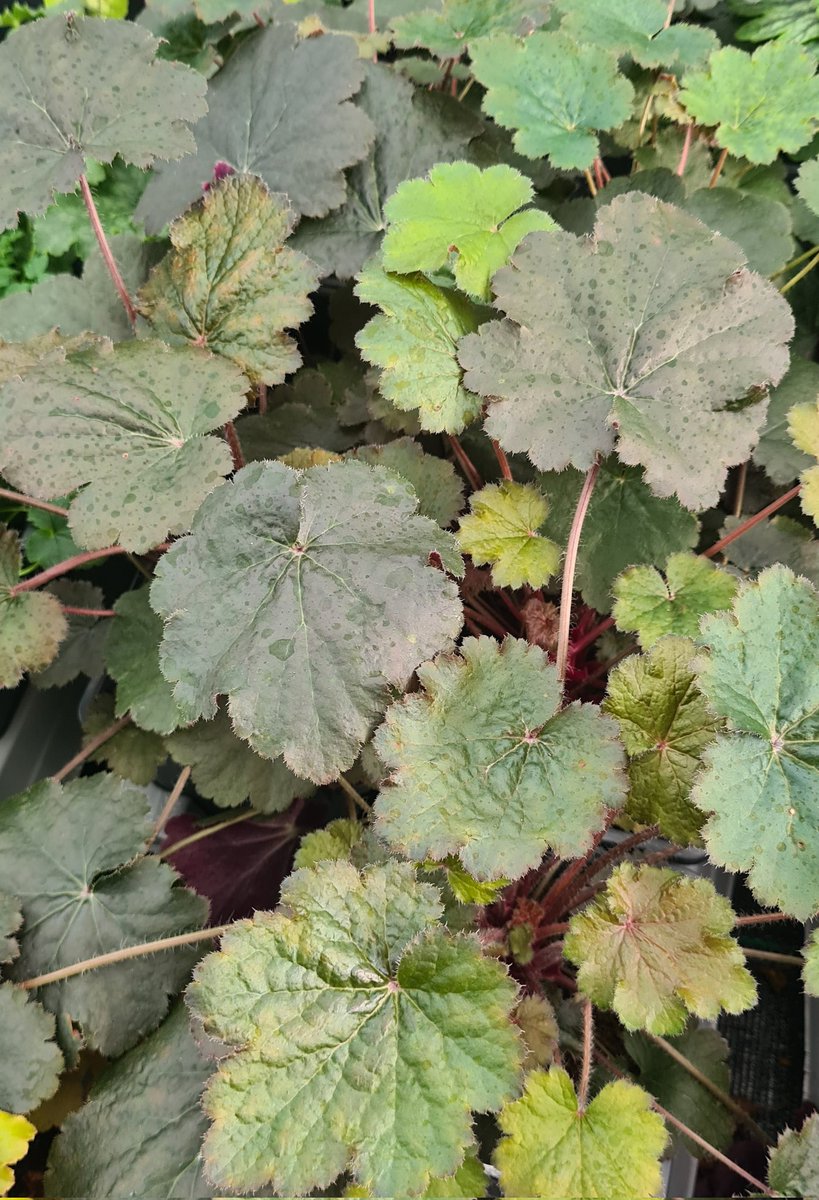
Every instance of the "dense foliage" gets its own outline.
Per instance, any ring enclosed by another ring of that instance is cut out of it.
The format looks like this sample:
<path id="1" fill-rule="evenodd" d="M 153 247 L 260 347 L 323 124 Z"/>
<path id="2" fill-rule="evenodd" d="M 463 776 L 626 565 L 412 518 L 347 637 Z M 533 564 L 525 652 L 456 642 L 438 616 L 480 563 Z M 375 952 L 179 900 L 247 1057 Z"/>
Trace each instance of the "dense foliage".
<path id="1" fill-rule="evenodd" d="M 815 364 L 819 249 L 819 22 L 815 5 L 761 0 L 153 0 L 135 22 L 119 10 L 8 9 L 0 72 L 0 687 L 57 688 L 87 675 L 84 748 L 63 770 L 0 803 L 0 1187 L 63 1196 L 337 1195 L 482 1197 L 493 1171 L 505 1196 L 624 1198 L 659 1193 L 662 1157 L 680 1145 L 719 1157 L 739 1127 L 759 1129 L 728 1092 L 727 1044 L 706 1021 L 756 1004 L 739 918 L 708 874 L 681 869 L 679 847 L 701 847 L 711 864 L 744 874 L 768 921 L 819 915 L 819 367 Z M 767 1182 L 737 1168 L 757 1194 L 815 1196 L 819 1177 L 819 1117 L 772 1149 Z M 805 947 L 804 987 L 819 995 L 819 942 Z M 158 774 L 172 782 L 158 808 L 145 788 Z"/>

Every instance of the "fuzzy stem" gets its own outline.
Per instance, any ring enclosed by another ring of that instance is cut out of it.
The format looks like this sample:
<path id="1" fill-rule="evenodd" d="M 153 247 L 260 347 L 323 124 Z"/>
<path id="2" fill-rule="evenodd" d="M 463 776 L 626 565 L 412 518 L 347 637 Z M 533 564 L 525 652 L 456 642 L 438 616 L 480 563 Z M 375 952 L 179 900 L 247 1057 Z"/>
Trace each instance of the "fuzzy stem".
<path id="1" fill-rule="evenodd" d="M 718 159 L 708 184 L 708 188 L 714 188 L 717 184 L 728 156 L 728 149 L 723 149 Z"/>
<path id="2" fill-rule="evenodd" d="M 463 472 L 473 489 L 477 491 L 481 489 L 483 485 L 481 477 L 474 465 L 461 444 L 457 436 L 453 434 L 446 434 L 447 438 L 451 448 Z"/>
<path id="3" fill-rule="evenodd" d="M 579 497 L 568 539 L 565 558 L 561 593 L 558 638 L 556 654 L 557 675 L 559 683 L 563 686 L 567 669 L 572 600 L 575 570 L 582 528 L 600 468 L 600 463 L 598 459 L 588 471 Z"/>
<path id="4" fill-rule="evenodd" d="M 99 550 L 82 552 L 37 574 L 13 586 L 8 592 L 11 597 L 23 592 L 35 589 L 69 572 L 75 568 L 109 555 L 127 553 L 122 546 L 112 546 Z"/>
<path id="5" fill-rule="evenodd" d="M 374 34 L 377 30 L 375 10 L 375 0 L 368 0 L 368 29 L 370 34 Z"/>
<path id="6" fill-rule="evenodd" d="M 687 126 L 683 145 L 679 161 L 676 170 L 676 174 L 679 178 L 683 176 L 686 168 L 692 142 L 694 126 L 693 123 Z"/>
<path id="7" fill-rule="evenodd" d="M 535 940 L 535 944 L 556 937 L 560 937 L 568 931 L 570 926 L 570 922 L 556 922 L 537 927 L 537 936 Z"/>
<path id="8" fill-rule="evenodd" d="M 784 284 L 780 289 L 780 294 L 784 295 L 807 275 L 819 262 L 819 252 L 817 252 L 801 270 Z"/>
<path id="9" fill-rule="evenodd" d="M 268 393 L 267 384 L 261 383 L 258 390 L 258 413 L 261 415 L 265 415 L 268 407 Z"/>
<path id="10" fill-rule="evenodd" d="M 543 915 L 555 918 L 565 910 L 565 895 L 572 891 L 578 877 L 588 865 L 602 838 L 604 829 L 594 836 L 592 844 L 586 854 L 570 862 L 566 868 L 558 877 L 554 885 L 550 887 L 543 900 Z"/>
<path id="11" fill-rule="evenodd" d="M 746 957 L 756 960 L 778 963 L 785 965 L 795 966 L 800 968 L 804 966 L 804 959 L 800 956 L 786 954 L 755 949 L 742 946 L 741 948 Z"/>
<path id="12" fill-rule="evenodd" d="M 587 998 L 583 999 L 583 1035 L 582 1064 L 577 1096 L 578 1100 L 578 1111 L 581 1115 L 585 1110 L 587 1105 L 593 1048 L 593 1017 L 591 1001 Z"/>
<path id="13" fill-rule="evenodd" d="M 126 714 L 111 725 L 88 741 L 79 752 L 51 777 L 52 781 L 59 783 L 71 773 L 75 768 L 79 766 L 99 748 L 119 732 L 130 720 L 130 714 Z"/>
<path id="14" fill-rule="evenodd" d="M 169 846 L 163 848 L 157 856 L 161 859 L 168 859 L 184 848 L 238 823 L 260 815 L 255 809 L 247 809 L 233 817 L 207 826 Z"/>
<path id="15" fill-rule="evenodd" d="M 585 169 L 583 173 L 591 196 L 594 199 L 597 195 L 597 189 L 589 169 Z"/>
<path id="16" fill-rule="evenodd" d="M 245 461 L 236 429 L 233 421 L 227 421 L 224 426 L 224 432 L 226 440 L 230 448 L 233 462 L 233 470 L 237 471 L 244 467 Z"/>
<path id="17" fill-rule="evenodd" d="M 507 457 L 504 451 L 496 439 L 490 439 L 492 447 L 498 462 L 502 478 L 508 481 L 513 481 L 513 477 Z"/>
<path id="18" fill-rule="evenodd" d="M 372 811 L 370 806 L 348 780 L 341 774 L 336 782 L 348 798 L 360 809 L 369 817 Z"/>
<path id="19" fill-rule="evenodd" d="M 737 927 L 750 926 L 777 922 L 782 921 L 794 921 L 794 919 L 790 914 L 779 912 L 770 912 L 736 917 L 734 924 Z"/>
<path id="20" fill-rule="evenodd" d="M 68 517 L 68 510 L 59 506 L 53 504 L 33 497 L 4 488 L 0 488 L 0 498 L 16 502 L 25 506 L 38 508 L 55 514 L 64 517 Z"/>
<path id="21" fill-rule="evenodd" d="M 664 22 L 663 29 L 669 28 L 672 22 L 677 0 L 669 0 L 666 16 Z"/>
<path id="22" fill-rule="evenodd" d="M 703 552 L 703 558 L 713 558 L 726 547 L 760 522 L 773 514 L 798 495 L 801 490 L 801 484 L 798 484 L 756 514 L 750 517 L 734 530 Z"/>
<path id="23" fill-rule="evenodd" d="M 633 849 L 657 836 L 659 832 L 659 826 L 653 825 L 631 835 L 605 852 L 597 859 L 589 858 L 586 864 L 578 874 L 576 881 L 576 887 L 585 886 L 610 866 L 627 856 Z"/>
<path id="24" fill-rule="evenodd" d="M 62 605 L 63 612 L 70 615 L 86 616 L 96 618 L 106 618 L 115 617 L 117 614 L 114 609 L 97 609 L 78 606 L 66 605 Z"/>
<path id="25" fill-rule="evenodd" d="M 153 845 L 163 831 L 174 809 L 191 774 L 191 766 L 185 766 L 180 773 L 155 825 L 147 842 L 148 847 Z"/>
<path id="26" fill-rule="evenodd" d="M 82 173 L 79 180 L 82 195 L 99 248 L 115 287 L 125 308 L 130 324 L 135 328 L 137 316 L 137 311 L 130 297 L 106 238 L 86 176 Z"/>
<path id="27" fill-rule="evenodd" d="M 29 990 L 70 978 L 90 970 L 177 947 L 193 944 L 199 941 L 216 939 L 221 936 L 231 927 L 226 924 L 206 929 L 172 936 L 118 949 L 23 981 L 18 985 Z"/>

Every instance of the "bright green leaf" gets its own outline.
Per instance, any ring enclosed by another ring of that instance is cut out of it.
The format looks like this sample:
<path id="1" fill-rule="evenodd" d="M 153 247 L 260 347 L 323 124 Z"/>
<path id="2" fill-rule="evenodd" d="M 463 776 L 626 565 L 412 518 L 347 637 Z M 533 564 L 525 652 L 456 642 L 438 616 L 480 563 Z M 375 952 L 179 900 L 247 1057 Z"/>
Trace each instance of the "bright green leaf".
<path id="1" fill-rule="evenodd" d="M 761 467 L 775 484 L 782 486 L 791 484 L 802 471 L 811 465 L 810 457 L 795 447 L 788 430 L 788 415 L 793 406 L 814 402 L 819 391 L 819 364 L 802 358 L 794 357 L 787 373 L 779 385 L 771 390 L 766 421 L 758 444 L 753 453 L 753 461 Z"/>
<path id="2" fill-rule="evenodd" d="M 629 117 L 634 93 L 629 81 L 618 73 L 615 55 L 598 47 L 581 44 L 560 33 L 537 32 L 522 41 L 503 33 L 473 43 L 470 50 L 473 74 L 486 89 L 483 110 L 504 127 L 514 130 L 514 149 L 533 160 L 547 155 L 554 167 L 570 170 L 589 168 L 600 150 L 596 131 L 614 129 Z"/>
<path id="3" fill-rule="evenodd" d="M 431 273 L 453 263 L 455 280 L 460 290 L 484 300 L 489 299 L 491 279 L 529 232 L 557 228 L 549 214 L 528 207 L 534 195 L 530 181 L 510 166 L 499 165 L 482 170 L 468 161 L 434 166 L 425 179 L 412 179 L 402 184 L 385 205 L 388 226 L 381 255 L 386 270 L 402 273 L 417 271 Z"/>
<path id="4" fill-rule="evenodd" d="M 67 632 L 53 661 L 45 668 L 31 675 L 30 682 L 38 689 L 61 687 L 81 675 L 94 678 L 105 673 L 104 648 L 109 629 L 107 620 L 74 613 L 64 614 L 67 622 Z M 61 604 L 93 609 L 105 608 L 102 589 L 85 581 L 73 579 L 57 579 L 46 590 L 55 596 Z"/>
<path id="5" fill-rule="evenodd" d="M 386 273 L 376 263 L 370 263 L 359 276 L 355 292 L 359 299 L 379 307 L 383 312 L 372 318 L 355 339 L 364 359 L 383 369 L 379 387 L 383 395 L 402 411 L 417 411 L 421 427 L 428 432 L 459 432 L 481 412 L 482 400 L 462 386 L 463 373 L 456 356 L 457 343 L 464 335 L 478 328 L 482 313 L 458 292 L 441 289 L 421 275 L 400 276 Z"/>
<path id="6" fill-rule="evenodd" d="M 89 756 L 89 761 L 107 765 L 114 775 L 145 787 L 154 780 L 158 769 L 166 760 L 167 754 L 163 740 L 157 733 L 142 729 L 130 722 L 106 741 Z M 100 693 L 93 701 L 83 722 L 83 746 L 114 723 L 114 696 L 109 693 Z"/>
<path id="7" fill-rule="evenodd" d="M 490 323 L 461 343 L 459 358 L 466 370 L 464 385 L 489 399 L 486 429 L 509 452 L 525 451 L 540 470 L 561 470 L 569 464 L 586 471 L 597 456 L 616 449 L 621 461 L 645 466 L 646 480 L 657 496 L 675 495 L 689 508 L 699 509 L 717 501 L 730 465 L 746 460 L 766 415 L 761 396 L 766 385 L 778 382 L 786 370 L 793 318 L 788 305 L 769 282 L 745 270 L 743 255 L 733 243 L 708 231 L 697 219 L 651 197 L 634 193 L 618 197 L 599 212 L 593 238 L 579 239 L 568 233 L 532 234 L 495 278 L 496 304 L 511 320 Z"/>
<path id="8" fill-rule="evenodd" d="M 200 203 L 173 223 L 169 232 L 173 248 L 152 273 L 139 295 L 140 309 L 158 335 L 173 343 L 190 341 L 236 363 L 252 381 L 276 385 L 301 365 L 301 355 L 287 329 L 297 329 L 313 312 L 309 295 L 318 285 L 318 271 L 310 261 L 284 244 L 296 221 L 285 197 L 271 195 L 263 182 L 254 176 L 232 175 L 213 185 Z"/>
<path id="9" fill-rule="evenodd" d="M 567 958 L 579 967 L 578 986 L 600 1008 L 614 1010 L 627 1029 L 645 1029 L 654 1034 L 678 1034 L 684 1029 L 689 1012 L 710 1020 L 721 1012 L 740 1013 L 755 1004 L 755 982 L 745 966 L 743 951 L 730 935 L 735 919 L 730 905 L 706 878 L 690 878 L 672 869 L 624 864 L 614 870 L 602 894 L 572 919 L 563 947 Z"/>
<path id="10" fill-rule="evenodd" d="M 493 581 L 496 586 L 518 588 L 524 585 L 539 589 L 558 570 L 561 554 L 559 545 L 540 533 L 549 511 L 548 499 L 534 486 L 505 480 L 499 484 L 486 486 L 471 496 L 469 513 L 460 519 L 458 539 L 463 552 L 471 556 L 476 565 L 491 564 Z"/>
<path id="11" fill-rule="evenodd" d="M 150 833 L 147 802 L 143 792 L 104 773 L 65 784 L 43 781 L 0 805 L 0 877 L 20 900 L 24 919 L 19 956 L 8 973 L 19 981 L 120 948 L 201 927 L 207 915 L 207 902 L 178 884 L 176 872 L 156 858 L 138 858 Z M 175 949 L 91 971 L 39 988 L 36 996 L 47 1010 L 79 1027 L 89 1045 L 113 1057 L 129 1048 L 164 1017 L 169 995 L 181 989 L 199 952 L 193 947 Z"/>
<path id="12" fill-rule="evenodd" d="M 435 57 L 459 59 L 475 39 L 504 33 L 516 35 L 522 32 L 528 33 L 546 20 L 549 5 L 541 0 L 443 0 L 440 11 L 425 6 L 392 22 L 393 39 L 396 46 L 402 49 L 421 47 L 429 50 Z"/>
<path id="13" fill-rule="evenodd" d="M 757 583 L 745 587 L 735 600 L 733 613 L 704 618 L 701 640 L 711 652 L 699 665 L 699 684 L 715 713 L 727 719 L 728 729 L 706 754 L 707 768 L 695 788 L 694 800 L 702 810 L 713 813 L 704 831 L 711 860 L 732 870 L 748 872 L 749 884 L 760 901 L 805 919 L 819 910 L 819 796 L 815 782 L 819 728 L 819 673 L 813 668 L 819 659 L 819 598 L 811 584 L 780 565 L 761 572 Z"/>
<path id="14" fill-rule="evenodd" d="M 55 1019 L 27 992 L 11 983 L 0 983 L 0 1109 L 12 1112 L 27 1113 L 52 1095 L 57 1089 L 60 1074 L 64 1065 L 62 1054 L 54 1041 Z"/>
<path id="15" fill-rule="evenodd" d="M 298 40 L 296 26 L 282 22 L 247 36 L 207 87 L 208 112 L 193 129 L 197 152 L 179 162 L 156 170 L 134 214 L 154 234 L 202 195 L 202 186 L 213 181 L 214 166 L 223 162 L 239 173 L 259 176 L 273 192 L 286 193 L 296 212 L 320 217 L 344 202 L 346 191 L 343 171 L 366 156 L 374 136 L 369 118 L 349 102 L 361 85 L 364 71 L 351 38 L 330 34 Z"/>
<path id="16" fill-rule="evenodd" d="M 392 773 L 374 805 L 378 832 L 392 848 L 414 858 L 440 860 L 456 852 L 467 870 L 478 879 L 517 878 L 539 862 L 548 847 L 561 857 L 576 857 L 589 849 L 593 835 L 605 825 L 607 810 L 621 808 L 624 797 L 623 758 L 614 723 L 601 715 L 597 706 L 575 703 L 562 710 L 555 668 L 540 648 L 509 637 L 500 645 L 489 637 L 463 641 L 460 657 L 441 657 L 417 671 L 423 689 L 390 708 L 375 740 L 376 750 Z"/>
<path id="17" fill-rule="evenodd" d="M 12 590 L 20 581 L 22 558 L 17 534 L 0 525 L 0 688 L 14 687 L 27 671 L 37 671 L 46 667 L 55 659 L 60 644 L 68 633 L 68 624 L 56 596 L 45 592 L 29 591 L 13 595 Z"/>
<path id="18" fill-rule="evenodd" d="M 117 684 L 115 714 L 118 718 L 130 712 L 135 723 L 142 729 L 161 734 L 168 734 L 185 722 L 174 699 L 172 688 L 161 673 L 159 662 L 159 647 L 163 632 L 162 620 L 151 609 L 148 598 L 149 588 L 144 587 L 124 594 L 115 603 L 116 616 L 111 627 L 105 649 L 105 661 L 108 672 Z"/>
<path id="19" fill-rule="evenodd" d="M 814 996 L 819 997 L 819 937 L 814 929 L 804 950 L 805 963 L 803 969 L 803 978 L 805 991 Z"/>
<path id="20" fill-rule="evenodd" d="M 650 1111 L 650 1095 L 635 1085 L 622 1080 L 604 1086 L 581 1112 L 573 1083 L 565 1070 L 554 1067 L 547 1071 L 534 1071 L 527 1078 L 523 1097 L 505 1106 L 498 1120 L 503 1134 L 494 1155 L 505 1195 L 563 1200 L 567 1197 L 601 1197 L 607 1200 L 625 1200 L 657 1194 L 661 1185 L 660 1158 L 668 1137 L 661 1117 Z"/>
<path id="21" fill-rule="evenodd" d="M 672 634 L 687 638 L 696 637 L 700 627 L 700 619 L 704 614 L 730 609 L 737 587 L 735 577 L 702 556 L 685 553 L 670 555 L 665 565 L 663 574 L 651 566 L 630 567 L 615 580 L 611 590 L 615 599 L 612 614 L 619 629 L 636 634 L 643 649 L 649 649 L 662 637 Z"/>
<path id="22" fill-rule="evenodd" d="M 389 686 L 404 687 L 418 663 L 447 644 L 461 629 L 461 610 L 455 585 L 427 562 L 435 550 L 451 572 L 462 570 L 453 539 L 430 520 L 416 515 L 417 500 L 410 486 L 392 472 L 349 460 L 298 473 L 279 463 L 253 463 L 205 502 L 197 514 L 191 536 L 176 543 L 160 560 L 150 600 L 167 621 L 161 653 L 162 671 L 175 686 L 174 696 L 187 720 L 215 715 L 215 695 L 227 694 L 234 728 L 258 752 L 272 759 L 282 755 L 292 771 L 315 782 L 329 782 L 350 765 L 387 702 Z M 242 588 L 234 586 L 241 570 Z"/>
<path id="23" fill-rule="evenodd" d="M 668 5 L 665 0 L 620 0 L 614 5 L 607 0 L 560 0 L 556 6 L 562 17 L 559 31 L 576 41 L 601 47 L 622 57 L 626 55 L 644 67 L 669 67 L 677 69 L 696 66 L 703 62 L 719 44 L 715 33 L 706 27 L 684 23 L 667 25 Z"/>
<path id="24" fill-rule="evenodd" d="M 60 496 L 88 484 L 70 504 L 69 526 L 77 544 L 90 549 L 104 548 L 117 540 L 131 551 L 144 552 L 159 544 L 167 534 L 185 532 L 203 499 L 233 467 L 226 442 L 209 435 L 243 407 L 247 380 L 233 365 L 189 346 L 172 348 L 159 341 L 136 341 L 114 347 L 104 344 L 88 351 L 42 361 L 21 379 L 13 379 L 0 388 L 0 418 L 5 423 L 0 462 L 4 476 L 14 485 L 39 498 Z"/>
<path id="25" fill-rule="evenodd" d="M 382 466 L 396 472 L 411 484 L 418 497 L 420 514 L 436 521 L 443 527 L 449 526 L 463 507 L 464 497 L 463 486 L 453 466 L 449 461 L 424 452 L 418 443 L 410 438 L 402 437 L 381 446 L 363 446 L 349 452 L 349 456 L 374 466 Z"/>
<path id="26" fill-rule="evenodd" d="M 355 1181 L 384 1196 L 422 1192 L 431 1176 L 455 1172 L 472 1140 L 470 1110 L 494 1111 L 516 1089 L 520 1052 L 510 1014 L 516 991 L 500 963 L 482 957 L 473 937 L 449 934 L 440 926 L 441 896 L 435 888 L 417 881 L 410 866 L 394 862 L 368 868 L 361 876 L 351 864 L 336 862 L 297 872 L 282 887 L 282 911 L 235 924 L 223 940 L 221 952 L 208 956 L 197 970 L 189 992 L 189 1004 L 208 1032 L 234 1048 L 206 1089 L 204 1107 L 213 1122 L 203 1150 L 212 1182 L 249 1191 L 269 1185 L 285 1194 L 319 1191 L 349 1168 Z"/>
<path id="27" fill-rule="evenodd" d="M 6 1195 L 14 1183 L 14 1173 L 11 1166 L 26 1155 L 31 1141 L 37 1132 L 36 1127 L 24 1117 L 0 1111 L 0 1196 Z"/>
<path id="28" fill-rule="evenodd" d="M 815 1113 L 808 1117 L 800 1130 L 786 1129 L 780 1136 L 777 1144 L 770 1156 L 768 1176 L 770 1186 L 780 1195 L 790 1197 L 803 1197 L 810 1200 L 819 1193 L 819 1114 Z"/>
<path id="29" fill-rule="evenodd" d="M 384 861 L 386 856 L 382 855 L 380 859 L 373 859 L 370 855 L 370 850 L 378 852 L 380 846 L 367 826 L 361 822 L 346 818 L 332 820 L 326 827 L 307 833 L 302 839 L 294 859 L 294 868 L 298 869 L 317 866 L 320 862 L 339 861 L 351 862 L 359 869 L 370 865 L 375 861 Z"/>
<path id="30" fill-rule="evenodd" d="M 486 906 L 498 898 L 498 893 L 511 882 L 505 878 L 488 881 L 480 881 L 465 870 L 458 859 L 453 856 L 449 856 L 440 863 L 427 863 L 423 865 L 432 869 L 443 867 L 446 873 L 447 882 L 454 897 L 460 904 Z"/>
<path id="31" fill-rule="evenodd" d="M 192 150 L 193 140 L 185 122 L 199 118 L 205 110 L 205 83 L 198 74 L 185 67 L 155 59 L 159 42 L 139 24 L 85 19 L 70 13 L 25 25 L 0 44 L 0 229 L 15 225 L 18 212 L 35 214 L 46 210 L 55 192 L 72 192 L 89 158 L 108 164 L 118 153 L 124 161 L 144 168 L 158 159 L 176 159 Z"/>
<path id="32" fill-rule="evenodd" d="M 812 403 L 791 408 L 788 414 L 788 429 L 796 448 L 819 460 L 819 400 L 814 400 Z M 815 524 L 819 525 L 819 465 L 812 465 L 801 474 L 802 491 L 799 497 L 803 511 L 812 518 Z"/>
<path id="33" fill-rule="evenodd" d="M 699 844 L 704 815 L 690 800 L 694 777 L 701 765 L 703 752 L 714 740 L 718 725 L 697 687 L 691 663 L 696 651 L 693 643 L 685 638 L 667 637 L 657 642 L 648 654 L 632 657 L 615 667 L 610 674 L 604 711 L 618 720 L 621 737 L 627 753 L 630 788 L 624 812 L 634 823 L 644 826 L 659 825 L 661 833 L 671 841 L 682 845 Z"/>
<path id="34" fill-rule="evenodd" d="M 680 98 L 683 105 L 699 124 L 716 127 L 716 143 L 734 155 L 762 164 L 773 162 L 780 151 L 793 153 L 809 142 L 819 126 L 819 84 L 814 57 L 786 40 L 761 45 L 752 55 L 730 45 L 712 54 L 706 70 L 686 75 Z"/>

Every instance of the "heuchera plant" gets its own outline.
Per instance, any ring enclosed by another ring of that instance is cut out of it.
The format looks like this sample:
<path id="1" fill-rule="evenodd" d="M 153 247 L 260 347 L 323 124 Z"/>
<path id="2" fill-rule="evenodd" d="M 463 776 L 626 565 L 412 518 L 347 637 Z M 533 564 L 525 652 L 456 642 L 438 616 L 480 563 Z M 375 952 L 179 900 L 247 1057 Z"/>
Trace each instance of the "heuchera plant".
<path id="1" fill-rule="evenodd" d="M 48 1154 L 44 1190 L 51 1196 L 484 1196 L 491 1163 L 505 1196 L 626 1198 L 659 1194 L 662 1157 L 678 1145 L 721 1158 L 737 1127 L 762 1132 L 729 1091 L 726 1042 L 705 1021 L 755 1005 L 741 926 L 819 914 L 819 641 L 817 277 L 819 258 L 819 86 L 815 5 L 785 24 L 775 1 L 721 5 L 654 0 L 296 0 L 154 0 L 136 22 L 15 6 L 0 51 L 0 223 L 9 269 L 0 279 L 0 686 L 59 687 L 84 674 L 104 683 L 86 713 L 84 749 L 53 776 L 0 804 L 0 1194 L 8 1189 L 54 1093 L 61 1129 Z M 768 1180 L 734 1168 L 758 1195 L 817 1195 L 819 1117 L 772 1150 Z M 710 880 L 673 865 L 679 846 L 703 847 L 711 863 L 745 875 L 764 912 L 740 918 Z M 145 787 L 168 757 L 178 766 L 167 804 L 150 817 Z M 805 988 L 819 995 L 819 944 L 805 948 Z M 173 814 L 185 788 L 200 813 Z"/>

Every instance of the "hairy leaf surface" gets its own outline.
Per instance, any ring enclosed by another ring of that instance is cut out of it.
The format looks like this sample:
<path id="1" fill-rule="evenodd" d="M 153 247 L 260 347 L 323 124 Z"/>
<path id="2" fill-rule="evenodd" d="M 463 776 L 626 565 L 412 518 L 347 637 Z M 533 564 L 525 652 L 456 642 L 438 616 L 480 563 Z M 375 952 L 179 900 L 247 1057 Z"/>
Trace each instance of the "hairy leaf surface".
<path id="1" fill-rule="evenodd" d="M 14 687 L 22 678 L 25 672 L 44 669 L 55 659 L 60 644 L 68 633 L 68 623 L 57 598 L 50 593 L 34 591 L 12 594 L 12 589 L 19 583 L 22 558 L 18 534 L 0 525 L 0 688 Z"/>
<path id="2" fill-rule="evenodd" d="M 488 485 L 471 496 L 469 513 L 460 520 L 458 538 L 463 553 L 470 555 L 476 564 L 491 564 L 493 580 L 497 586 L 517 588 L 526 584 L 534 588 L 540 588 L 558 570 L 561 554 L 558 544 L 540 533 L 549 511 L 548 501 L 536 487 L 505 480 L 497 485 Z"/>
<path id="3" fill-rule="evenodd" d="M 730 609 L 737 587 L 735 577 L 703 557 L 693 554 L 679 553 L 668 557 L 663 574 L 649 566 L 631 567 L 616 579 L 611 590 L 615 599 L 612 614 L 618 627 L 623 631 L 636 633 L 643 649 L 650 649 L 660 638 L 672 634 L 687 638 L 695 637 L 699 632 L 701 617 L 707 613 Z"/>
<path id="4" fill-rule="evenodd" d="M 808 1117 L 800 1130 L 786 1129 L 781 1135 L 770 1157 L 768 1176 L 770 1186 L 781 1196 L 804 1196 L 808 1200 L 819 1192 L 819 1113 Z"/>

